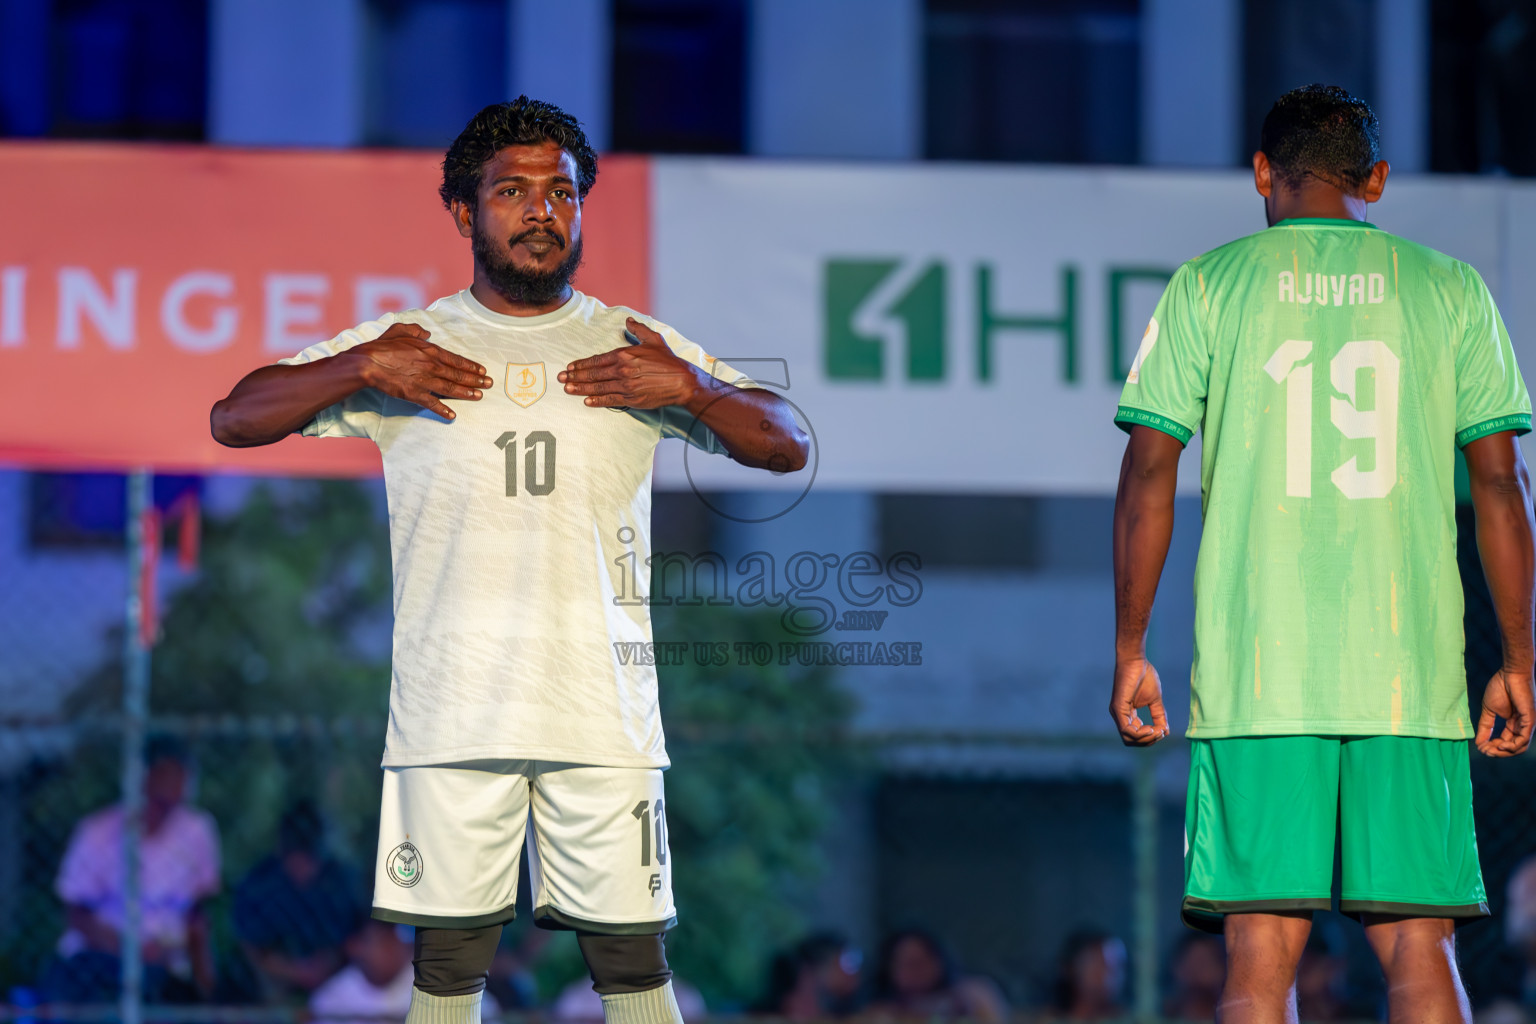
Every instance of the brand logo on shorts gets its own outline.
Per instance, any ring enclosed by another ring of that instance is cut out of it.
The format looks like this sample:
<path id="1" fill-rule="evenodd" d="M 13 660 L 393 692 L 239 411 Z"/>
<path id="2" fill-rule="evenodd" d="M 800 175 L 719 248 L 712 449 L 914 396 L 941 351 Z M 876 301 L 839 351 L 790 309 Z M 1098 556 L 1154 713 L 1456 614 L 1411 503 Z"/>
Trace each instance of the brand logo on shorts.
<path id="1" fill-rule="evenodd" d="M 658 873 L 653 873 L 650 877 L 648 885 L 650 895 L 654 897 L 661 887 L 661 875 Z"/>
<path id="2" fill-rule="evenodd" d="M 386 871 L 391 880 L 402 887 L 412 887 L 419 882 L 424 872 L 423 858 L 419 850 L 408 841 L 396 847 L 391 853 L 386 864 Z"/>

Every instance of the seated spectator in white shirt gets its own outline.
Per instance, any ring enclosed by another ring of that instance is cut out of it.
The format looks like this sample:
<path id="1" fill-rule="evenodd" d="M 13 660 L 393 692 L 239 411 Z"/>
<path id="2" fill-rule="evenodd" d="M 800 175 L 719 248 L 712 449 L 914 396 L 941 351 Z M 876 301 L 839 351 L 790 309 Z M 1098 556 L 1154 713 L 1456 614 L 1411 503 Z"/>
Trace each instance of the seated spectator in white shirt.
<path id="1" fill-rule="evenodd" d="M 220 851 L 217 827 L 211 816 L 184 803 L 194 766 L 185 744 L 173 738 L 156 738 L 148 746 L 139 865 L 141 955 L 144 963 L 144 995 L 150 1002 L 188 1002 L 211 994 L 214 978 L 208 930 L 201 904 L 220 890 Z M 119 990 L 121 940 L 125 922 L 123 847 L 125 812 L 120 804 L 90 814 L 77 825 L 62 861 L 54 889 L 67 908 L 68 929 L 58 943 L 58 960 L 47 970 L 42 987 L 48 1000 L 77 1003 L 114 1001 Z"/>

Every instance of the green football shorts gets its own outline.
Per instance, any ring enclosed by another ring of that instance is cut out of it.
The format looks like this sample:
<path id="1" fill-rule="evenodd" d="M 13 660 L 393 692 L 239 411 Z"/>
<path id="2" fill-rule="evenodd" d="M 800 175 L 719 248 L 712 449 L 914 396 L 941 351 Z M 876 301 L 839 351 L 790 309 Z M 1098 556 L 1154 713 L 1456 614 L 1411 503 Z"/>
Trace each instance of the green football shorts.
<path id="1" fill-rule="evenodd" d="M 1187 793 L 1184 922 L 1203 931 L 1221 932 L 1223 914 L 1331 908 L 1337 827 L 1342 851 L 1341 911 L 1355 916 L 1372 913 L 1418 917 L 1479 918 L 1489 913 L 1477 855 L 1467 741 L 1391 736 L 1348 737 L 1282 736 L 1191 741 L 1191 777 Z"/>

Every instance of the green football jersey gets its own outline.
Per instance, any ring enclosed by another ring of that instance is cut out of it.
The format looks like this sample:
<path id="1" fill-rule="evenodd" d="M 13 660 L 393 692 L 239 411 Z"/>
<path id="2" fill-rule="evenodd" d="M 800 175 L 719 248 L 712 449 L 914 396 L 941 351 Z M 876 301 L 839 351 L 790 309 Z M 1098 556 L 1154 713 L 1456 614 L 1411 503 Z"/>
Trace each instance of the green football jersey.
<path id="1" fill-rule="evenodd" d="M 1471 266 L 1362 222 L 1295 218 L 1184 263 L 1172 278 L 1151 319 L 1125 385 L 1116 421 L 1126 432 L 1140 423 L 1186 441 L 1200 429 L 1203 526 L 1196 571 L 1195 649 L 1189 736 L 1197 738 L 1287 734 L 1470 737 L 1464 664 L 1463 601 L 1456 558 L 1455 448 L 1497 431 L 1529 432 L 1532 408 L 1504 326 L 1484 282 Z"/>

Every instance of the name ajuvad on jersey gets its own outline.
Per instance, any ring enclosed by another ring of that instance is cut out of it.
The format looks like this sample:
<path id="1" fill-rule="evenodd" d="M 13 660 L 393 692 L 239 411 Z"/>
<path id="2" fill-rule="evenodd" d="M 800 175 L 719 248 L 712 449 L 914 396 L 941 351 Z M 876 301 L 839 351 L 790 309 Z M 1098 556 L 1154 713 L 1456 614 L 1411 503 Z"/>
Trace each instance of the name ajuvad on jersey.
<path id="1" fill-rule="evenodd" d="M 1333 274 L 1307 272 L 1299 275 L 1290 269 L 1278 273 L 1278 297 L 1281 302 L 1342 306 L 1346 305 L 1379 304 L 1385 301 L 1385 275 L 1381 273 L 1365 273 Z"/>

